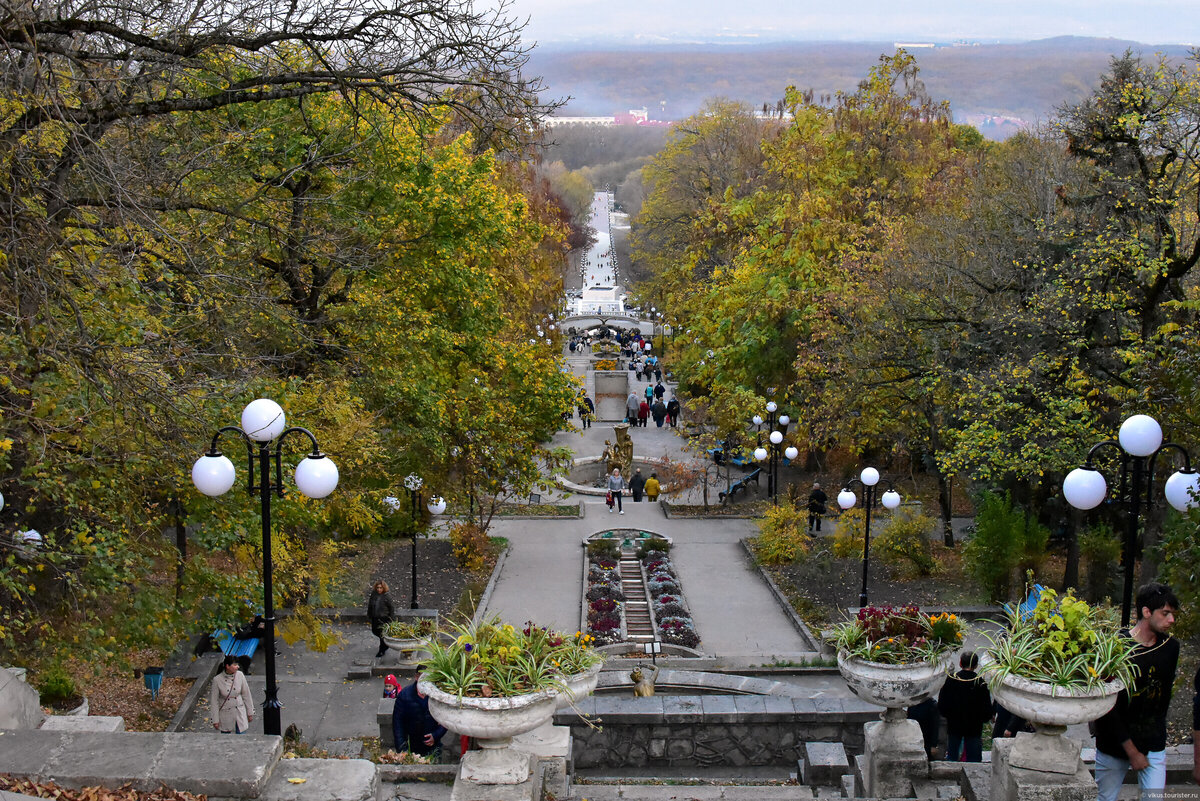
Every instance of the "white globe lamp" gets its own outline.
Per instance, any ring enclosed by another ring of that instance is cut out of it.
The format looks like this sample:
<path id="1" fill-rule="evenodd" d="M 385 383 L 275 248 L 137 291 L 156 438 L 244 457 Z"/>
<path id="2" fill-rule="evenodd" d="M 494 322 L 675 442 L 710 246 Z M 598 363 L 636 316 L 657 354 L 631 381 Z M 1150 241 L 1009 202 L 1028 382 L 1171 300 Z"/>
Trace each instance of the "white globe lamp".
<path id="1" fill-rule="evenodd" d="M 758 461 L 763 461 L 767 459 L 768 455 L 767 450 L 763 447 L 759 447 L 755 449 L 753 454 L 755 459 Z"/>
<path id="2" fill-rule="evenodd" d="M 244 408 L 241 419 L 242 429 L 249 438 L 257 442 L 269 442 L 279 437 L 286 427 L 286 418 L 283 410 L 275 401 L 264 398 L 260 398 L 253 401 Z"/>
<path id="3" fill-rule="evenodd" d="M 798 455 L 798 450 L 795 446 L 790 446 L 785 449 L 784 453 L 786 458 L 790 461 L 794 461 Z"/>
<path id="4" fill-rule="evenodd" d="M 1122 448 L 1131 455 L 1141 457 L 1151 456 L 1158 449 L 1162 442 L 1162 430 L 1157 421 L 1146 415 L 1133 415 L 1124 421 L 1119 430 L 1118 439 Z"/>
<path id="5" fill-rule="evenodd" d="M 769 401 L 766 406 L 767 411 L 770 413 L 774 413 L 778 408 L 777 404 L 773 401 Z"/>
<path id="6" fill-rule="evenodd" d="M 215 497 L 222 495 L 230 489 L 236 480 L 235 468 L 231 461 L 223 455 L 204 455 L 195 462 L 192 469 L 192 480 L 197 489 L 206 496 Z"/>
<path id="7" fill-rule="evenodd" d="M 769 436 L 770 442 L 775 445 L 779 445 L 783 440 L 784 435 L 779 431 L 772 431 Z"/>
<path id="8" fill-rule="evenodd" d="M 1177 471 L 1168 478 L 1164 486 L 1164 491 L 1167 499 L 1173 508 L 1182 512 L 1200 505 L 1198 498 L 1200 494 L 1200 473 L 1190 471 Z"/>
<path id="9" fill-rule="evenodd" d="M 880 478 L 878 470 L 872 467 L 868 467 L 863 469 L 860 475 L 860 479 L 864 486 L 873 486 L 877 484 Z"/>
<path id="10" fill-rule="evenodd" d="M 1107 490 L 1106 482 L 1102 474 L 1094 469 L 1082 468 L 1075 468 L 1065 478 L 1063 484 L 1063 493 L 1067 501 L 1072 507 L 1082 510 L 1088 510 L 1096 507 L 1104 500 Z"/>
<path id="11" fill-rule="evenodd" d="M 896 509 L 901 504 L 901 496 L 894 490 L 888 490 L 883 493 L 881 497 L 881 502 L 884 507 L 890 510 Z"/>
<path id="12" fill-rule="evenodd" d="M 779 421 L 780 425 L 785 427 L 789 425 L 791 421 L 788 415 L 785 414 L 780 416 Z"/>
<path id="13" fill-rule="evenodd" d="M 856 495 L 848 489 L 844 489 L 837 495 L 837 502 L 840 508 L 844 510 L 847 510 L 855 506 L 857 499 Z"/>
<path id="14" fill-rule="evenodd" d="M 336 488 L 339 477 L 338 469 L 331 459 L 325 456 L 308 456 L 297 465 L 295 473 L 296 484 L 303 494 L 311 498 L 318 499 L 326 497 Z"/>
<path id="15" fill-rule="evenodd" d="M 445 499 L 440 496 L 433 496 L 427 505 L 427 507 L 430 513 L 435 516 L 440 515 L 445 512 L 447 505 Z"/>
<path id="16" fill-rule="evenodd" d="M 755 415 L 752 417 L 752 421 L 755 426 L 759 426 L 763 423 L 763 418 L 759 415 Z"/>

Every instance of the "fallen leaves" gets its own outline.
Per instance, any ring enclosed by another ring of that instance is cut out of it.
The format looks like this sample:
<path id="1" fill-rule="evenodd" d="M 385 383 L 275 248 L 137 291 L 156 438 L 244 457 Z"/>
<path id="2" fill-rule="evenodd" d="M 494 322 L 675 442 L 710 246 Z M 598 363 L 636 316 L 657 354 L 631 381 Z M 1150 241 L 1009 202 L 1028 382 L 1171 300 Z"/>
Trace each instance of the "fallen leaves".
<path id="1" fill-rule="evenodd" d="M 61 787 L 52 782 L 37 782 L 27 779 L 17 779 L 8 774 L 0 774 L 0 790 L 37 798 L 56 799 L 56 801 L 207 801 L 207 796 L 174 790 L 163 786 L 153 792 L 137 791 L 129 783 L 115 790 L 97 786 L 92 786 L 79 789 L 73 789 Z"/>

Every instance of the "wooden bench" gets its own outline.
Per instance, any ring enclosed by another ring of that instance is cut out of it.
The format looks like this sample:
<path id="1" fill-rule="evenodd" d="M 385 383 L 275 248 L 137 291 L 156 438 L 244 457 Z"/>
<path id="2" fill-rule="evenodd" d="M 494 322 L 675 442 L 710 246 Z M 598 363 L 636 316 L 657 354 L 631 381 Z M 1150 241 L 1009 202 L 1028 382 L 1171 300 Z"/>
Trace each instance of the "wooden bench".
<path id="1" fill-rule="evenodd" d="M 759 478 L 763 468 L 757 468 L 731 485 L 728 491 L 721 491 L 719 494 L 720 503 L 724 504 L 727 498 L 731 498 L 738 490 L 745 491 L 749 482 L 753 481 L 756 485 L 756 489 L 759 485 Z"/>
<path id="2" fill-rule="evenodd" d="M 730 458 L 730 462 L 734 465 L 741 467 L 751 464 L 755 461 L 752 455 L 744 452 L 738 452 Z M 715 464 L 721 465 L 725 465 L 725 454 L 722 448 L 719 447 L 710 449 L 706 452 L 712 456 Z"/>

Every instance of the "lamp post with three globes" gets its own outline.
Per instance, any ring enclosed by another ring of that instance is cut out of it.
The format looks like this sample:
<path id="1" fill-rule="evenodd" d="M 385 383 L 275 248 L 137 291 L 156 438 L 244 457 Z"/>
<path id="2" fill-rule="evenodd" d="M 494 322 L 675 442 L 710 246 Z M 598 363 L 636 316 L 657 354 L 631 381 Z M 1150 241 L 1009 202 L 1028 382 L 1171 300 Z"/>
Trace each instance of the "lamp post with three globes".
<path id="1" fill-rule="evenodd" d="M 1104 475 L 1095 466 L 1094 459 L 1098 452 L 1109 447 L 1116 449 L 1119 460 L 1119 478 L 1114 502 L 1124 508 L 1126 525 L 1123 554 L 1124 577 L 1122 603 L 1122 625 L 1130 624 L 1138 527 L 1143 502 L 1148 510 L 1153 504 L 1153 489 L 1156 461 L 1161 452 L 1176 449 L 1182 456 L 1185 467 L 1169 476 L 1164 485 L 1164 495 L 1171 506 L 1182 512 L 1197 505 L 1200 492 L 1200 475 L 1191 468 L 1189 451 L 1174 442 L 1163 443 L 1162 429 L 1157 421 L 1147 415 L 1137 414 L 1126 419 L 1120 427 L 1117 440 L 1106 440 L 1093 445 L 1089 451 L 1084 465 L 1071 471 L 1063 481 L 1063 496 L 1072 507 L 1082 510 L 1092 510 L 1106 499 L 1108 488 Z"/>
<path id="2" fill-rule="evenodd" d="M 845 511 L 856 505 L 857 497 L 851 488 L 856 483 L 864 490 L 864 502 L 865 520 L 862 568 L 862 583 L 859 600 L 859 607 L 866 607 L 868 598 L 867 589 L 868 580 L 871 513 L 876 499 L 876 488 L 880 480 L 879 471 L 873 467 L 867 467 L 862 470 L 859 478 L 848 481 L 837 496 L 838 506 Z M 886 479 L 888 488 L 880 498 L 882 505 L 889 510 L 895 510 L 900 504 L 902 497 L 895 491 L 892 480 Z"/>
<path id="3" fill-rule="evenodd" d="M 264 598 L 264 619 L 267 640 L 265 653 L 266 685 L 263 719 L 264 734 L 282 735 L 275 667 L 275 643 L 271 539 L 271 494 L 283 497 L 281 458 L 283 440 L 296 432 L 309 440 L 312 450 L 295 468 L 295 482 L 301 492 L 314 499 L 324 498 L 336 488 L 339 476 L 336 465 L 321 451 L 313 434 L 300 426 L 288 428 L 282 407 L 270 399 L 260 398 L 247 405 L 242 414 L 240 427 L 224 426 L 213 435 L 210 449 L 194 463 L 192 470 L 193 483 L 200 492 L 211 497 L 221 496 L 232 487 L 236 479 L 234 464 L 218 450 L 218 440 L 223 433 L 234 433 L 246 443 L 248 462 L 248 493 L 261 495 L 261 509 Z M 255 456 L 258 460 L 258 484 L 255 483 Z M 275 479 L 270 476 L 273 462 Z"/>

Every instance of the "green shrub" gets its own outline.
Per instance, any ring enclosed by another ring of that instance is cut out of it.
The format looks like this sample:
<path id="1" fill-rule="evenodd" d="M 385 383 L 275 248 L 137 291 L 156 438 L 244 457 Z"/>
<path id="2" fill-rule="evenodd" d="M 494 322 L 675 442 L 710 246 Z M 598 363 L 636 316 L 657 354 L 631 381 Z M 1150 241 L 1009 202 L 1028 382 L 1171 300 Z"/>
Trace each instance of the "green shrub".
<path id="1" fill-rule="evenodd" d="M 979 501 L 974 533 L 962 551 L 965 569 L 988 594 L 990 600 L 999 602 L 1009 600 L 1014 569 L 1035 570 L 1044 558 L 1049 531 L 1037 521 L 1033 515 L 1013 506 L 1008 494 L 985 493 Z"/>
<path id="2" fill-rule="evenodd" d="M 1084 591 L 1086 600 L 1093 603 L 1099 602 L 1110 596 L 1110 579 L 1113 566 L 1119 561 L 1122 543 L 1109 526 L 1101 524 L 1085 529 L 1079 536 L 1079 550 L 1086 572 Z"/>
<path id="3" fill-rule="evenodd" d="M 617 539 L 608 538 L 589 541 L 587 545 L 587 552 L 589 557 L 594 557 L 607 556 L 616 559 L 619 551 Z"/>
<path id="4" fill-rule="evenodd" d="M 656 537 L 649 537 L 644 539 L 639 540 L 639 547 L 635 554 L 639 559 L 644 560 L 649 553 L 669 553 L 671 547 L 671 543 L 664 539 Z"/>
<path id="5" fill-rule="evenodd" d="M 1194 609 L 1200 606 L 1200 572 L 1196 566 L 1200 564 L 1200 509 L 1193 509 L 1184 515 L 1170 509 L 1165 517 L 1160 548 L 1162 563 L 1159 580 L 1171 586 L 1184 609 Z M 1182 639 L 1196 634 L 1200 628 L 1200 616 L 1188 614 L 1181 616 L 1171 632 Z"/>
<path id="6" fill-rule="evenodd" d="M 909 509 L 898 509 L 873 543 L 872 547 L 886 564 L 909 569 L 919 576 L 931 576 L 937 565 L 933 555 L 929 534 L 935 524 L 934 519 L 922 512 Z"/>
<path id="7" fill-rule="evenodd" d="M 483 570 L 491 553 L 491 544 L 486 532 L 473 523 L 465 522 L 453 525 L 450 529 L 449 536 L 452 552 L 461 568 L 470 572 L 478 572 Z"/>
<path id="8" fill-rule="evenodd" d="M 789 564 L 802 559 L 809 552 L 810 542 L 807 534 L 808 516 L 806 509 L 798 509 L 790 504 L 786 503 L 770 507 L 758 525 L 761 533 L 752 541 L 753 552 L 761 563 L 771 565 Z"/>
<path id="9" fill-rule="evenodd" d="M 76 695 L 76 686 L 73 678 L 61 664 L 55 663 L 48 668 L 41 676 L 37 685 L 40 695 L 41 704 L 53 704 L 71 698 Z"/>
<path id="10" fill-rule="evenodd" d="M 837 520 L 835 528 L 832 547 L 833 555 L 839 558 L 849 558 L 862 555 L 863 549 L 863 540 L 865 525 L 865 513 L 861 508 L 856 506 L 841 513 Z"/>

